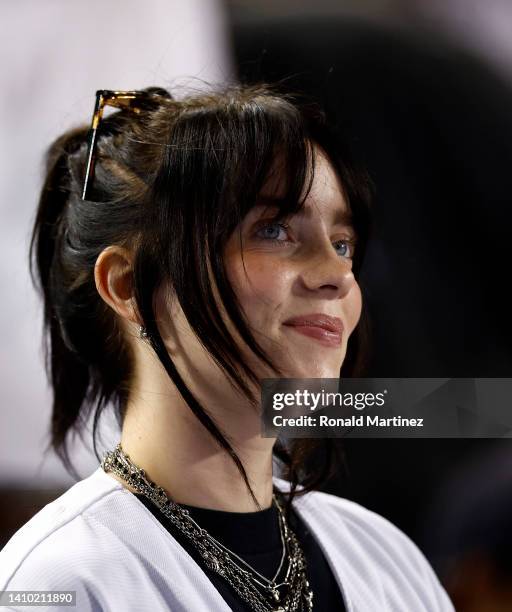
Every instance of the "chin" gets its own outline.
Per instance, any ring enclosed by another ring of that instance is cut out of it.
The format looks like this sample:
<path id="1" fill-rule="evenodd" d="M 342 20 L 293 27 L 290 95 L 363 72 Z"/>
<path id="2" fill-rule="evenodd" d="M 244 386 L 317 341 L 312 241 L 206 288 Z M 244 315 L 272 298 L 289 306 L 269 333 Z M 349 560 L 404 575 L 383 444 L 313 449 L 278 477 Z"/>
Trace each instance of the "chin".
<path id="1" fill-rule="evenodd" d="M 294 364 L 284 370 L 290 373 L 285 377 L 290 378 L 339 378 L 342 363 L 338 361 L 336 364 L 320 363 L 314 363 Z"/>

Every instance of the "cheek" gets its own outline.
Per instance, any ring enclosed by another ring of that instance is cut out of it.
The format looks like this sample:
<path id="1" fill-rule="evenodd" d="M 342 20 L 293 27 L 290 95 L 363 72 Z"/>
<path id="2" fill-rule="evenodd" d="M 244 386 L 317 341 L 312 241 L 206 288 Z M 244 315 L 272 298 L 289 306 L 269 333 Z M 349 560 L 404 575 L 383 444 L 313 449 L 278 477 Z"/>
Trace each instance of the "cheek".
<path id="1" fill-rule="evenodd" d="M 244 266 L 238 257 L 228 268 L 228 275 L 241 304 L 250 320 L 256 317 L 256 322 L 262 322 L 265 318 L 265 314 L 272 315 L 284 301 L 291 278 L 291 273 L 288 267 L 280 265 L 275 259 L 265 259 L 260 256 L 254 257 L 244 256 Z"/>
<path id="2" fill-rule="evenodd" d="M 345 316 L 349 334 L 351 334 L 359 321 L 362 310 L 362 295 L 360 287 L 355 280 L 350 290 L 345 297 L 343 301 L 345 302 Z"/>

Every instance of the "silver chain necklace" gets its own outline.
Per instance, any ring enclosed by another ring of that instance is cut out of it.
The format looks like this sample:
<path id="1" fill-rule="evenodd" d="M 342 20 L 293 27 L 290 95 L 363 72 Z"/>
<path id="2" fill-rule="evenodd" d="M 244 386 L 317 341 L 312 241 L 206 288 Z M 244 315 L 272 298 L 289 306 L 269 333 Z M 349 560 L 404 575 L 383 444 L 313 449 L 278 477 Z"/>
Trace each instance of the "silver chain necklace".
<path id="1" fill-rule="evenodd" d="M 148 479 L 144 471 L 132 462 L 119 443 L 114 450 L 105 453 L 101 466 L 104 471 L 115 473 L 129 485 L 149 499 L 188 539 L 199 553 L 206 566 L 224 578 L 244 601 L 256 612 L 312 612 L 313 593 L 306 577 L 306 561 L 300 544 L 294 532 L 288 525 L 277 496 L 273 494 L 273 501 L 278 509 L 280 533 L 283 550 L 280 563 L 274 577 L 270 580 L 258 572 L 240 557 L 212 536 L 193 519 L 188 511 L 170 499 L 164 490 Z M 287 565 L 284 577 L 278 582 L 286 560 Z"/>

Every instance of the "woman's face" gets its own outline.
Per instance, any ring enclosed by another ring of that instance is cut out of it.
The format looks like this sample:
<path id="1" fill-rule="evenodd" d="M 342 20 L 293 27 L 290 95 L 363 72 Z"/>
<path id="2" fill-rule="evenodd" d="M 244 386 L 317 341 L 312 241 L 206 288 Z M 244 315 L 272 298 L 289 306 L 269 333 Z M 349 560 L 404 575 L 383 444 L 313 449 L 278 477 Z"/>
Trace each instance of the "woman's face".
<path id="1" fill-rule="evenodd" d="M 228 274 L 255 339 L 289 378 L 337 378 L 346 353 L 348 339 L 356 326 L 361 315 L 362 301 L 361 292 L 352 272 L 352 261 L 355 233 L 347 216 L 349 212 L 338 178 L 323 150 L 315 145 L 316 159 L 314 181 L 302 211 L 285 222 L 274 222 L 271 217 L 278 212 L 271 199 L 280 196 L 278 174 L 266 184 L 261 194 L 261 202 L 249 212 L 240 227 L 241 238 L 236 230 L 226 245 L 225 261 Z M 275 376 L 249 352 L 232 327 L 228 327 L 241 346 L 244 356 L 261 378 Z M 321 315 L 336 318 L 342 326 L 341 334 L 332 333 L 310 323 L 321 324 Z"/>

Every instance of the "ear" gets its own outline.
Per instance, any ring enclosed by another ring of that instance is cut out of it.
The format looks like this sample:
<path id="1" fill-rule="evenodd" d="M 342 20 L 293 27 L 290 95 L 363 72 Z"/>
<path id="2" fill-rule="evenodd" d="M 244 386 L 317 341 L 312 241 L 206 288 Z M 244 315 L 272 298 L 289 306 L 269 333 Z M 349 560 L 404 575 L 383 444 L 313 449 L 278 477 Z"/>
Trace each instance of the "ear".
<path id="1" fill-rule="evenodd" d="M 133 279 L 132 254 L 126 249 L 116 245 L 112 245 L 103 250 L 97 258 L 94 269 L 94 275 L 96 287 L 103 300 L 118 314 L 125 320 L 137 323 L 139 318 L 135 306 L 135 302 L 133 298 Z"/>

